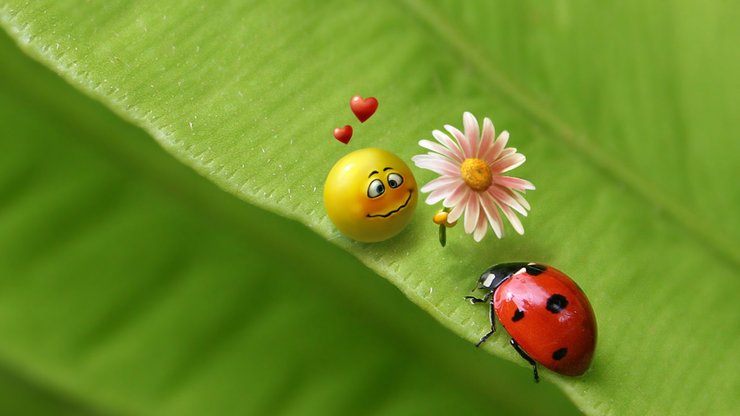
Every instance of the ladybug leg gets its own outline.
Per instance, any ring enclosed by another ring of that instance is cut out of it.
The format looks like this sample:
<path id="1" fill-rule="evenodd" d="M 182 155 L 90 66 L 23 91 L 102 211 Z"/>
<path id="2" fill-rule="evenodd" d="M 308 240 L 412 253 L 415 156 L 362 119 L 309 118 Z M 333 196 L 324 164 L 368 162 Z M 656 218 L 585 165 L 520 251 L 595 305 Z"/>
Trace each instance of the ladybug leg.
<path id="1" fill-rule="evenodd" d="M 477 298 L 473 296 L 465 296 L 465 299 L 470 301 L 471 303 L 472 304 L 485 303 L 489 302 L 492 292 L 488 292 L 483 298 Z"/>
<path id="2" fill-rule="evenodd" d="M 495 322 L 495 312 L 493 304 L 491 302 L 490 306 L 489 315 L 489 320 L 491 324 L 491 328 L 489 332 L 487 333 L 482 337 L 480 339 L 476 344 L 476 347 L 478 347 L 488 339 L 494 333 L 496 329 Z M 490 297 L 490 292 L 488 296 L 486 297 Z"/>
<path id="3" fill-rule="evenodd" d="M 522 358 L 524 358 L 533 367 L 534 377 L 535 382 L 539 382 L 539 377 L 537 367 L 537 363 L 522 350 L 516 341 L 512 338 L 510 342 L 512 346 Z"/>

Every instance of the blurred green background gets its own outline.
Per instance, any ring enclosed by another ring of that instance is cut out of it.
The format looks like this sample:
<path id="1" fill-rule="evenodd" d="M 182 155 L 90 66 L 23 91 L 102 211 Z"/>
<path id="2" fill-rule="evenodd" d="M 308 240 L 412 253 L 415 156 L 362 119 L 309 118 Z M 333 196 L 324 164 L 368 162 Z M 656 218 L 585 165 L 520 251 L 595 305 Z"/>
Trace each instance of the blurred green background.
<path id="1" fill-rule="evenodd" d="M 126 123 L 23 55 L 6 35 L 0 37 L 0 121 L 3 127 L 0 159 L 0 414 L 432 414 L 485 413 L 495 408 L 507 414 L 550 414 L 554 411 L 578 414 L 572 404 L 550 384 L 533 385 L 530 372 L 477 350 L 404 299 L 400 292 L 346 253 L 296 223 L 247 205 L 212 185 L 167 155 L 144 132 Z"/>

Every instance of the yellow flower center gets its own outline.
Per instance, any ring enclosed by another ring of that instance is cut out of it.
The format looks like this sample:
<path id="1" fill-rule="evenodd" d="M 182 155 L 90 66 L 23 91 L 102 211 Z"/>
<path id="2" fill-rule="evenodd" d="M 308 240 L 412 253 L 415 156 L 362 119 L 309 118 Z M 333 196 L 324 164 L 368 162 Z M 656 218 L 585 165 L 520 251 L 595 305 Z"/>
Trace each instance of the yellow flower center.
<path id="1" fill-rule="evenodd" d="M 466 184 L 472 189 L 479 192 L 484 191 L 489 188 L 492 183 L 492 174 L 490 169 L 486 162 L 477 158 L 469 158 L 464 160 L 460 168 L 462 177 Z"/>

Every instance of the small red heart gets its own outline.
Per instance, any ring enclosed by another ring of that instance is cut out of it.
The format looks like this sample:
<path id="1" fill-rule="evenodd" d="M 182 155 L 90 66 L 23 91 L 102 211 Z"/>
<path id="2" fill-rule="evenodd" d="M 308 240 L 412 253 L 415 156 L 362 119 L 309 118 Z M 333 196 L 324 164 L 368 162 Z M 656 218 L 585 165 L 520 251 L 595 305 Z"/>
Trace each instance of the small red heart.
<path id="1" fill-rule="evenodd" d="M 371 97 L 364 99 L 360 96 L 353 96 L 350 102 L 350 106 L 352 111 L 359 120 L 359 121 L 363 123 L 373 115 L 377 109 L 378 105 L 377 98 Z"/>
<path id="2" fill-rule="evenodd" d="M 333 133 L 335 138 L 339 141 L 345 144 L 349 142 L 351 138 L 353 133 L 353 129 L 350 125 L 346 125 L 341 128 L 335 128 Z"/>

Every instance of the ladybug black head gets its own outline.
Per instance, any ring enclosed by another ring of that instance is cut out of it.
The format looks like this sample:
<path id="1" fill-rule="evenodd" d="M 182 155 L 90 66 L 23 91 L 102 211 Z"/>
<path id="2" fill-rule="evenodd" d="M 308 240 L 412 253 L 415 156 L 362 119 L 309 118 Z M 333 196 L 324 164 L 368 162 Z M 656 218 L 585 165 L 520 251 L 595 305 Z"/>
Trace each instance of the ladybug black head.
<path id="1" fill-rule="evenodd" d="M 521 262 L 517 262 L 513 263 L 504 263 L 493 266 L 485 270 L 481 275 L 479 279 L 479 289 L 487 289 L 493 291 L 505 281 L 511 277 L 515 273 L 523 268 L 527 267 L 529 263 Z"/>

